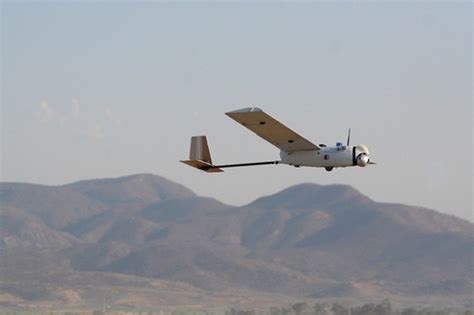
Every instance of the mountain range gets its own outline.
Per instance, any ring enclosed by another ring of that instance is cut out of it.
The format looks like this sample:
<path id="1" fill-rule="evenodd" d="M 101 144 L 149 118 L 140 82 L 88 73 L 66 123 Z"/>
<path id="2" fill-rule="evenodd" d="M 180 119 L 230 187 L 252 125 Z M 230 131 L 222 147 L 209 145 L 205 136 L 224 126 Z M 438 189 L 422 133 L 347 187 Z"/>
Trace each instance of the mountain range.
<path id="1" fill-rule="evenodd" d="M 434 305 L 471 306 L 474 289 L 473 260 L 473 223 L 428 209 L 406 205 L 375 202 L 352 187 L 344 185 L 299 184 L 241 207 L 230 206 L 211 198 L 200 197 L 186 187 L 156 175 L 140 174 L 120 178 L 88 180 L 60 186 L 0 182 L 0 306 L 27 306 L 53 303 L 65 305 L 99 305 L 105 298 L 109 304 L 152 306 L 163 305 L 276 304 L 288 301 L 338 299 L 356 302 L 376 301 L 386 298 L 404 305 Z"/>

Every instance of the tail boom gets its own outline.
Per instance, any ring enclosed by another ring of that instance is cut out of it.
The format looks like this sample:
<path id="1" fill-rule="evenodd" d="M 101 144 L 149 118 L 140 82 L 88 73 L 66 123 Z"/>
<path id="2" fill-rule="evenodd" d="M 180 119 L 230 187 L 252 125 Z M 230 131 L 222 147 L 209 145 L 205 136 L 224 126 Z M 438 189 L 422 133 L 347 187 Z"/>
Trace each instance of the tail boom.
<path id="1" fill-rule="evenodd" d="M 235 164 L 215 165 L 213 164 L 206 136 L 193 136 L 191 139 L 191 143 L 189 160 L 181 160 L 181 162 L 194 168 L 210 173 L 214 173 L 223 172 L 222 168 L 245 167 L 250 166 L 271 165 L 275 165 L 280 163 L 280 161 L 269 161 L 259 162 L 241 163 Z"/>

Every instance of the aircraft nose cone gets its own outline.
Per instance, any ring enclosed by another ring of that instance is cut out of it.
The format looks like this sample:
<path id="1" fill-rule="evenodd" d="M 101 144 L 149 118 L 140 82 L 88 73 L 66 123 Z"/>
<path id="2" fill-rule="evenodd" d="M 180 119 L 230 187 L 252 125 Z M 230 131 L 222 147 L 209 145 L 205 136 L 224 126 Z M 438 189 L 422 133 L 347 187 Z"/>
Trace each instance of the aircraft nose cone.
<path id="1" fill-rule="evenodd" d="M 368 163 L 369 165 L 369 160 L 370 160 L 367 154 L 363 153 L 361 153 L 357 158 L 357 165 L 361 167 L 365 167 Z"/>

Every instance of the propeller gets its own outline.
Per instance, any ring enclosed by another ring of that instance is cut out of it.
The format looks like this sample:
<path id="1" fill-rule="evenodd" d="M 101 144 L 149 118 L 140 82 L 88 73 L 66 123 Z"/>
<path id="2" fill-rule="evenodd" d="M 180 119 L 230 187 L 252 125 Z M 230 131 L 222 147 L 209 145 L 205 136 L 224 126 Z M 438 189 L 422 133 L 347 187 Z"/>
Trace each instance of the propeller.
<path id="1" fill-rule="evenodd" d="M 351 128 L 348 129 L 347 145 L 349 147 L 350 142 Z"/>

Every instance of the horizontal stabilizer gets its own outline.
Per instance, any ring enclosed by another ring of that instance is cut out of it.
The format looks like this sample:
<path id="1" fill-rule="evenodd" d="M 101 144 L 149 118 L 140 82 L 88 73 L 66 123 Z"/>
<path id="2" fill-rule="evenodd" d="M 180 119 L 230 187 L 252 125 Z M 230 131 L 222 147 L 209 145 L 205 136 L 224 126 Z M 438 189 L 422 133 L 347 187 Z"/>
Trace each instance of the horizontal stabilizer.
<path id="1" fill-rule="evenodd" d="M 183 160 L 179 162 L 181 162 L 190 166 L 201 170 L 210 173 L 219 172 L 223 172 L 223 170 L 208 163 L 200 160 Z"/>

